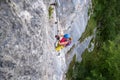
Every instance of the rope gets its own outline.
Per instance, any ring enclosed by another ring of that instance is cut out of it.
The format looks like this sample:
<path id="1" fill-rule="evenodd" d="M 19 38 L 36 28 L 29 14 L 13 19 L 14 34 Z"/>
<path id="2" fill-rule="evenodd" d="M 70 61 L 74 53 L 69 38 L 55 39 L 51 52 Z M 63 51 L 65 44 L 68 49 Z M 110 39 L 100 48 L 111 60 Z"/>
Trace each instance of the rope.
<path id="1" fill-rule="evenodd" d="M 55 9 L 57 21 L 57 34 L 55 35 L 62 35 L 63 33 L 63 31 L 60 25 L 60 21 L 59 23 L 60 19 L 58 15 L 57 8 L 56 7 L 58 7 L 58 4 L 56 0 L 55 1 L 55 2 L 57 5 L 56 4 Z"/>
<path id="2" fill-rule="evenodd" d="M 57 34 L 62 35 L 63 35 L 63 29 L 62 29 L 59 21 L 60 21 L 58 16 L 58 20 L 56 21 L 58 21 L 57 26 Z"/>

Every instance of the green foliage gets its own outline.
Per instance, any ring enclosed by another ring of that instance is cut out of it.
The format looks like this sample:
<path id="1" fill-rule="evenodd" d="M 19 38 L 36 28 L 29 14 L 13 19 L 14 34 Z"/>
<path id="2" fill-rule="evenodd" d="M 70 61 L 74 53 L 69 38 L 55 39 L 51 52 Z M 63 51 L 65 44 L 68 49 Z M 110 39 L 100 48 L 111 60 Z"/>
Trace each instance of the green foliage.
<path id="1" fill-rule="evenodd" d="M 97 26 L 97 33 L 95 41 L 95 47 L 93 51 L 92 52 L 88 52 L 87 49 L 85 51 L 83 55 L 82 56 L 83 59 L 82 60 L 80 63 L 76 62 L 75 65 L 75 67 L 73 71 L 73 79 L 71 80 L 120 80 L 120 5 L 120 0 L 92 0 L 93 2 L 94 14 L 92 16 L 94 17 L 93 21 L 94 20 Z"/>
<path id="2" fill-rule="evenodd" d="M 53 13 L 53 9 L 51 5 L 48 10 L 49 14 L 49 19 L 50 19 Z"/>
<path id="3" fill-rule="evenodd" d="M 88 54 L 88 53 L 87 49 L 83 55 L 82 54 L 83 59 L 81 63 L 76 63 L 75 66 L 74 72 L 73 76 L 74 76 L 73 80 L 120 80 L 120 45 L 119 46 L 118 42 L 120 43 L 120 36 L 119 36 L 113 41 L 108 41 L 108 42 L 103 44 L 103 46 L 99 52 L 95 51 L 92 52 Z"/>
<path id="4" fill-rule="evenodd" d="M 98 30 L 99 31 L 97 35 L 98 35 L 98 36 L 102 43 L 103 42 L 109 40 L 114 40 L 115 36 L 117 35 L 120 30 L 120 24 L 119 26 L 120 22 L 119 24 L 120 18 L 120 14 L 119 10 L 120 12 L 120 7 L 118 5 L 120 4 L 120 0 L 108 0 L 110 1 L 106 0 L 92 0 L 94 5 L 94 19 L 96 20 L 98 27 L 97 31 Z M 117 29 L 119 30 L 116 30 Z"/>

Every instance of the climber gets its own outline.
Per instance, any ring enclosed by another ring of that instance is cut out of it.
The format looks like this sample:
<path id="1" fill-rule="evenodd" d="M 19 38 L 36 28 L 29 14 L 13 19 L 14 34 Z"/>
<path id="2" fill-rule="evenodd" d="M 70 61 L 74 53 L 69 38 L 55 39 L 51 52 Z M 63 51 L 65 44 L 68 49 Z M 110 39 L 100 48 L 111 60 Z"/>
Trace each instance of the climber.
<path id="1" fill-rule="evenodd" d="M 60 37 L 59 35 L 56 35 L 55 38 L 58 40 L 58 43 L 56 47 L 56 51 L 59 51 L 65 47 L 69 46 L 71 44 L 72 38 L 70 37 L 70 34 L 61 35 Z M 62 37 L 62 38 L 61 37 Z M 61 38 L 61 39 L 60 39 Z"/>
<path id="2" fill-rule="evenodd" d="M 57 6 L 57 3 L 55 2 L 53 3 L 52 3 L 49 5 Z"/>

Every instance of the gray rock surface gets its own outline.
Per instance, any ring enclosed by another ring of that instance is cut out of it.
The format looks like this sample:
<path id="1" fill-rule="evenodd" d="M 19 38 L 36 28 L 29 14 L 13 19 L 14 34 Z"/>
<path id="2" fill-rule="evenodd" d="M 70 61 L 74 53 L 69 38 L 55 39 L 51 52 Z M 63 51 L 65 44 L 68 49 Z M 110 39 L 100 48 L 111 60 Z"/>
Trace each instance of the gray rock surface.
<path id="1" fill-rule="evenodd" d="M 66 63 L 68 63 L 65 57 L 65 53 L 75 44 L 80 37 L 81 35 L 84 31 L 87 23 L 88 17 L 87 13 L 90 0 L 0 0 L 0 80 L 63 80 L 65 79 L 64 75 L 67 68 Z M 63 32 L 64 33 L 70 33 L 73 38 L 73 42 L 72 45 L 65 49 L 60 52 L 60 56 L 57 56 L 58 53 L 55 51 L 54 46 L 55 40 L 54 36 L 58 33 L 58 30 Z M 58 5 L 53 7 L 54 11 L 52 17 L 54 18 L 50 19 L 49 20 L 48 11 L 49 5 L 56 1 Z M 57 20 L 59 24 L 54 24 Z"/>
<path id="2" fill-rule="evenodd" d="M 44 66 L 46 65 L 45 62 L 43 62 L 46 58 L 43 59 L 43 55 L 47 54 L 47 52 L 45 50 L 45 45 L 47 45 L 47 39 L 46 28 L 48 23 L 46 22 L 47 20 L 47 12 L 44 4 L 42 0 L 1 0 L 0 3 L 0 80 L 46 80 L 44 79 L 43 79 L 46 74 Z M 42 65 L 41 63 L 42 61 Z"/>

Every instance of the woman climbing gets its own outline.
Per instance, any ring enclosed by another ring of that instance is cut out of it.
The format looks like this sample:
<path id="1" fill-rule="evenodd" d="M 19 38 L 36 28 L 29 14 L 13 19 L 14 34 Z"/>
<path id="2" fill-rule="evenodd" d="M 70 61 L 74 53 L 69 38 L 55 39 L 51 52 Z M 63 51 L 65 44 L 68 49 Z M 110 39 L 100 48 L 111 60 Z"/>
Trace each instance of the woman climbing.
<path id="1" fill-rule="evenodd" d="M 59 51 L 65 47 L 66 47 L 71 44 L 72 39 L 70 35 L 71 34 L 66 34 L 62 35 L 59 35 L 61 36 L 57 35 L 55 37 L 58 41 L 58 43 L 55 49 L 57 50 L 55 51 Z"/>

